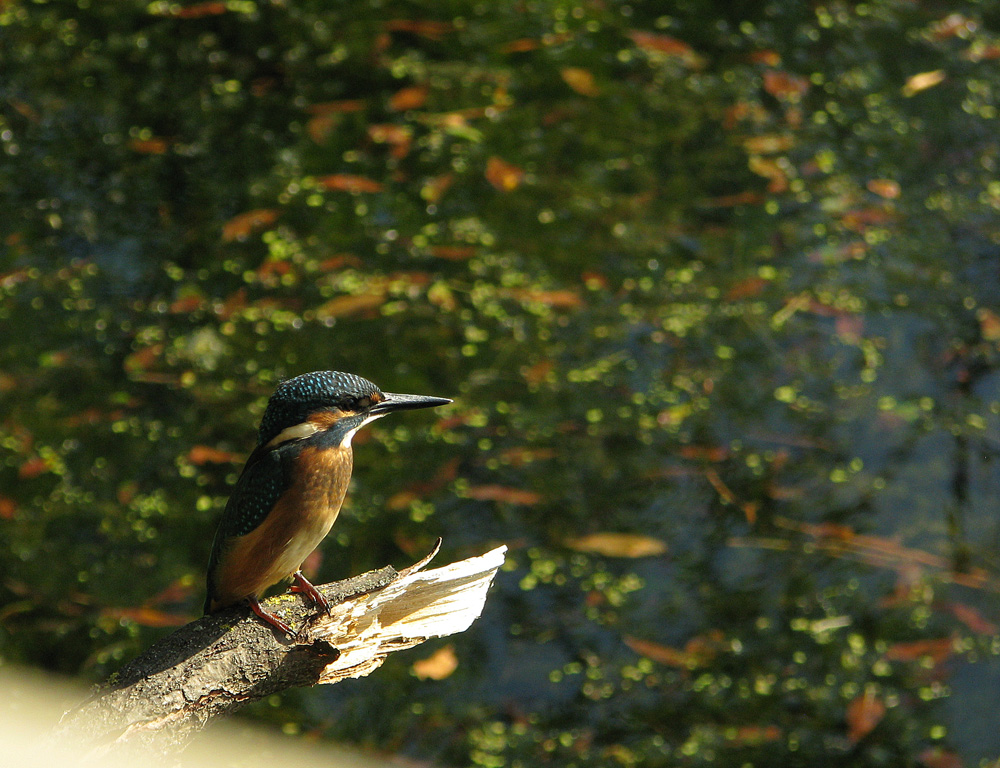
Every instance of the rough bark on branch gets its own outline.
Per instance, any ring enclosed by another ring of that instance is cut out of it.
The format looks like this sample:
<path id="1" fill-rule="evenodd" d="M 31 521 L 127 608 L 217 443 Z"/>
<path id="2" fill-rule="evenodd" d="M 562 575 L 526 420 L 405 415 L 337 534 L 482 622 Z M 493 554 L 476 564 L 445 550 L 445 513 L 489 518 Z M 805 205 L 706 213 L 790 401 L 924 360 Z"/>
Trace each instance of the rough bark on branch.
<path id="1" fill-rule="evenodd" d="M 429 556 L 399 573 L 388 567 L 318 588 L 334 604 L 329 616 L 317 610 L 301 596 L 284 594 L 265 601 L 265 606 L 299 631 L 295 639 L 287 639 L 240 606 L 211 615 L 182 627 L 126 665 L 84 703 L 64 716 L 57 735 L 80 743 L 94 756 L 132 746 L 160 752 L 180 748 L 213 717 L 229 713 L 243 704 L 292 687 L 337 682 L 345 678 L 365 676 L 380 666 L 389 653 L 415 646 L 427 639 L 462 632 L 480 615 L 490 583 L 504 559 L 505 547 L 436 569 L 423 570 L 437 551 L 437 546 Z"/>

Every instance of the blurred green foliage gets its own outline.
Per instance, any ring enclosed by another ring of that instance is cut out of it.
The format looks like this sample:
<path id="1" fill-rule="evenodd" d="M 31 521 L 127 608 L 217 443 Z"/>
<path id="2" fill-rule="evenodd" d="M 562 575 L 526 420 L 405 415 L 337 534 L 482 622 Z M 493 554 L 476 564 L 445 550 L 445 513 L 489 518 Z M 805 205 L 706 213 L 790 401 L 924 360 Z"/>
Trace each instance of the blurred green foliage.
<path id="1" fill-rule="evenodd" d="M 455 397 L 442 413 L 379 422 L 358 445 L 350 504 L 313 566 L 325 580 L 420 556 L 440 534 L 451 558 L 506 542 L 512 551 L 480 622 L 452 642 L 459 667 L 442 681 L 419 680 L 411 664 L 446 644 L 427 644 L 360 683 L 276 697 L 253 712 L 284 727 L 457 765 L 960 765 L 1000 754 L 992 717 L 1000 698 L 998 572 L 1000 245 L 997 118 L 1000 5 L 875 1 L 867 3 L 437 2 L 11 2 L 0 5 L 0 197 L 5 211 L 0 262 L 0 651 L 2 658 L 99 679 L 171 626 L 195 617 L 212 533 L 270 392 L 281 378 L 317 368 L 355 371 L 390 389 Z"/>

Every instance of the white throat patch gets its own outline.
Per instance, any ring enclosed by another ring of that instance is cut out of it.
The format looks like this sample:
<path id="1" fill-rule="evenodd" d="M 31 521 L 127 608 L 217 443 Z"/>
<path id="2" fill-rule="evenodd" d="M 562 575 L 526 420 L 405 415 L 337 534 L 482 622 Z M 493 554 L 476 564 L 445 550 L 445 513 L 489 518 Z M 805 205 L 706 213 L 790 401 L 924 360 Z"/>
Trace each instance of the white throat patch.
<path id="1" fill-rule="evenodd" d="M 351 442 L 354 435 L 357 431 L 369 423 L 385 415 L 387 415 L 383 413 L 380 414 L 370 415 L 356 427 L 347 433 L 343 441 L 342 446 L 346 448 L 351 446 Z"/>

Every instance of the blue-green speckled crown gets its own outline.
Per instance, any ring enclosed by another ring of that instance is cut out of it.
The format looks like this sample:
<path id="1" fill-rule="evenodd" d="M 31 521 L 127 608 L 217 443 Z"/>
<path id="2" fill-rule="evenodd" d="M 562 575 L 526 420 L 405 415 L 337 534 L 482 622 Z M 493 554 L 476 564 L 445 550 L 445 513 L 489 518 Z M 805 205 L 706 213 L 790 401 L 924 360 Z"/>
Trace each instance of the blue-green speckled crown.
<path id="1" fill-rule="evenodd" d="M 303 422 L 311 413 L 324 408 L 348 406 L 355 399 L 382 392 L 374 383 L 353 374 L 335 371 L 318 371 L 297 376 L 281 383 L 270 398 L 260 426 L 258 444 L 263 446 L 286 428 Z"/>

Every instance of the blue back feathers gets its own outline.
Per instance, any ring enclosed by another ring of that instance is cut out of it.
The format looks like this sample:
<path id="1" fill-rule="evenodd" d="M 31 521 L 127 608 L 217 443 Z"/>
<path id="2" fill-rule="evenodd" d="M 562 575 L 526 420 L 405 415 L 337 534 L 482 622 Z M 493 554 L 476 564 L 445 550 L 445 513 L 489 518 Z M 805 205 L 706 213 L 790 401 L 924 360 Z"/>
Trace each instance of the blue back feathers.
<path id="1" fill-rule="evenodd" d="M 301 423 L 313 412 L 326 408 L 339 407 L 349 411 L 357 399 L 382 393 L 380 389 L 370 381 L 353 374 L 335 371 L 318 371 L 297 376 L 281 383 L 270 398 L 259 429 L 258 445 L 265 445 L 285 428 Z"/>

